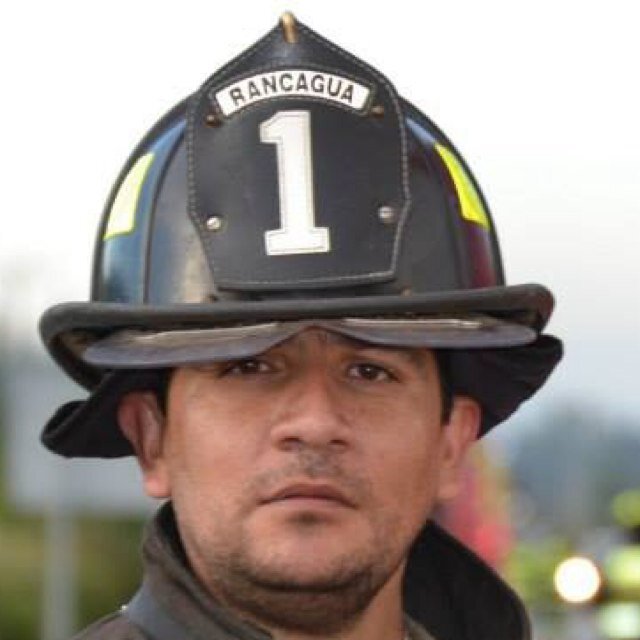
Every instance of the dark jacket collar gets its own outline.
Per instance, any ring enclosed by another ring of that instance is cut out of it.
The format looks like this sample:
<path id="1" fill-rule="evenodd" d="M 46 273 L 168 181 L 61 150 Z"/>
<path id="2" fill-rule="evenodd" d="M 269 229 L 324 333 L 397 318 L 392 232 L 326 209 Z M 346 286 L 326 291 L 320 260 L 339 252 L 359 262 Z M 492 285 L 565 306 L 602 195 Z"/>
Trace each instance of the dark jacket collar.
<path id="1" fill-rule="evenodd" d="M 439 640 L 531 640 L 530 624 L 524 606 L 512 589 L 489 567 L 471 551 L 431 521 L 427 524 L 414 544 L 408 561 L 404 584 L 405 611 L 433 634 Z"/>
<path id="2" fill-rule="evenodd" d="M 190 640 L 272 640 L 270 635 L 243 621 L 216 603 L 196 578 L 190 569 L 180 538 L 171 504 L 166 503 L 148 525 L 143 546 L 143 559 L 146 586 L 158 604 L 181 626 L 188 630 Z"/>
<path id="3" fill-rule="evenodd" d="M 510 588 L 486 565 L 470 551 L 433 523 L 428 523 L 414 545 L 408 561 L 404 587 L 405 612 L 439 640 L 530 640 L 529 624 L 523 606 Z M 146 583 L 158 603 L 181 625 L 188 628 L 194 640 L 209 640 L 213 637 L 223 640 L 268 640 L 270 636 L 250 624 L 244 622 L 217 604 L 192 574 L 181 543 L 171 504 L 165 504 L 148 526 L 143 549 Z"/>

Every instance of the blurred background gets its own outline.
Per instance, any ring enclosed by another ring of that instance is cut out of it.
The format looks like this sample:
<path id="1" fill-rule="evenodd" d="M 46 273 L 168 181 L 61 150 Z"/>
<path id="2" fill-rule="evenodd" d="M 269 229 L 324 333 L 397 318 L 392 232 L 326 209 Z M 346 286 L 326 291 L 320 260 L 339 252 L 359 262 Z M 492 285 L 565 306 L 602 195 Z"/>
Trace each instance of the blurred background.
<path id="1" fill-rule="evenodd" d="M 390 4 L 264 0 L 238 0 L 228 5 L 195 0 L 99 2 L 26 0 L 0 8 L 1 127 L 0 292 L 0 640 L 58 640 L 129 600 L 139 577 L 138 544 L 142 523 L 155 506 L 142 497 L 137 471 L 130 462 L 93 463 L 57 460 L 38 444 L 39 428 L 60 403 L 84 395 L 49 362 L 37 339 L 37 318 L 45 308 L 57 302 L 86 299 L 95 230 L 110 186 L 134 145 L 163 112 L 198 87 L 207 76 L 269 30 L 283 10 L 291 9 L 303 22 L 380 69 L 405 97 L 429 115 L 451 138 L 471 166 L 492 208 L 509 283 L 543 282 L 557 295 L 557 309 L 549 330 L 566 340 L 566 358 L 543 391 L 486 440 L 469 466 L 465 494 L 440 515 L 448 527 L 475 548 L 510 581 L 531 607 L 536 640 L 640 639 L 640 211 L 640 115 L 638 5 L 634 0 L 509 2 L 505 0 L 426 2 L 398 0 Z"/>

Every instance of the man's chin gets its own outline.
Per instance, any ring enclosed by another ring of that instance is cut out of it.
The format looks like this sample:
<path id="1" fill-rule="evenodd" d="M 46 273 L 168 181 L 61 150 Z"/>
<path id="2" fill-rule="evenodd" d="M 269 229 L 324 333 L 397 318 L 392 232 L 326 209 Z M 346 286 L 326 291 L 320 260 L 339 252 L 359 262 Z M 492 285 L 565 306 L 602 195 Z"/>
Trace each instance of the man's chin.
<path id="1" fill-rule="evenodd" d="M 224 589 L 216 591 L 228 605 L 266 628 L 321 636 L 346 630 L 366 608 L 389 576 L 379 574 L 369 565 L 356 565 L 346 557 L 336 558 L 329 564 L 320 555 L 313 559 L 290 559 L 286 562 L 262 561 L 255 559 L 239 573 L 231 583 L 217 586 Z"/>
<path id="2" fill-rule="evenodd" d="M 347 544 L 345 539 L 341 540 L 339 538 L 327 536 L 323 537 L 319 536 L 314 539 L 302 539 L 287 536 L 257 550 L 256 556 L 266 559 L 272 558 L 279 559 L 284 563 L 298 566 L 303 571 L 305 567 L 341 565 L 360 550 L 367 547 L 364 541 L 359 546 Z"/>
<path id="3" fill-rule="evenodd" d="M 282 562 L 272 560 L 254 564 L 251 580 L 262 588 L 284 591 L 334 592 L 346 588 L 351 584 L 359 579 L 361 575 L 367 573 L 368 568 L 350 566 L 348 558 L 337 556 L 330 559 L 319 554 L 312 557 L 293 556 Z"/>
<path id="4" fill-rule="evenodd" d="M 234 611 L 268 629 L 278 629 L 322 636 L 348 628 L 359 616 L 399 567 L 403 551 L 392 544 L 396 539 L 393 535 L 378 533 L 360 519 L 349 517 L 325 524 L 327 520 L 296 527 L 288 518 L 251 518 L 236 538 L 234 545 L 216 549 L 216 554 L 210 546 L 200 557 L 204 559 L 202 577 L 212 593 Z"/>
<path id="5" fill-rule="evenodd" d="M 253 541 L 257 546 L 254 550 L 256 557 L 281 557 L 303 564 L 315 558 L 327 560 L 337 556 L 350 556 L 349 543 L 353 546 L 352 552 L 360 553 L 372 544 L 372 535 L 369 529 L 352 518 L 335 519 L 322 517 L 317 514 L 298 514 L 294 517 L 277 517 L 262 521 L 253 526 L 245 539 Z"/>

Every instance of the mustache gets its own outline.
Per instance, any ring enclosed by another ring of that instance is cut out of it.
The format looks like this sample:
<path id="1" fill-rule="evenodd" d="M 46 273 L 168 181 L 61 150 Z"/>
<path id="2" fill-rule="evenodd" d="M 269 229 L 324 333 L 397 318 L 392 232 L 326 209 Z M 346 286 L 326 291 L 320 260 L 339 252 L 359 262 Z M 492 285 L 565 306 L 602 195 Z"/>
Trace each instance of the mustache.
<path id="1" fill-rule="evenodd" d="M 250 483 L 250 495 L 263 495 L 270 492 L 289 480 L 294 481 L 306 480 L 325 481 L 334 485 L 346 494 L 348 498 L 358 503 L 368 498 L 371 494 L 371 484 L 368 479 L 351 469 L 345 469 L 344 464 L 338 460 L 335 454 L 322 450 L 306 448 L 295 453 L 293 457 L 285 464 L 275 469 L 270 469 L 262 472 L 253 477 Z"/>

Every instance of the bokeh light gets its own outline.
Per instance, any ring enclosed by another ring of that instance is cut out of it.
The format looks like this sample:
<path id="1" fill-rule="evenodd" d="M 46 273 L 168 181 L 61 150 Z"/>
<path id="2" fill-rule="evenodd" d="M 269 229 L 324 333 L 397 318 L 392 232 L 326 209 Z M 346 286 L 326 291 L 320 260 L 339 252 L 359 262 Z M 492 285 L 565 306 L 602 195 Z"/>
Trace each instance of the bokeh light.
<path id="1" fill-rule="evenodd" d="M 595 597 L 601 587 L 601 578 L 599 570 L 590 559 L 582 557 L 572 557 L 566 559 L 559 564 L 554 575 L 554 584 L 557 592 L 564 601 L 574 604 L 580 604 L 589 602 Z"/>

